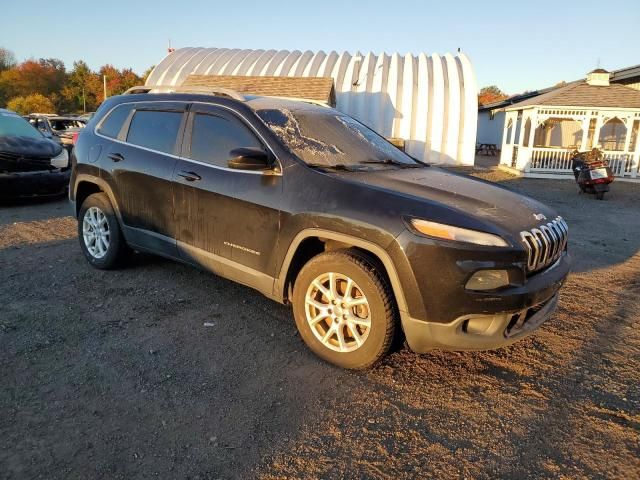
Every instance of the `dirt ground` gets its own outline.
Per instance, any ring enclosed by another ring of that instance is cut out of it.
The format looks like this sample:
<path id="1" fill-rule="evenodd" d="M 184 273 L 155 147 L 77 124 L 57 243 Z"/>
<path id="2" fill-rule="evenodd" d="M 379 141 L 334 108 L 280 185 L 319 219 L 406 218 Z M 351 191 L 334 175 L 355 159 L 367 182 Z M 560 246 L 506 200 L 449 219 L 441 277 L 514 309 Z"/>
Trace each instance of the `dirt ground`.
<path id="1" fill-rule="evenodd" d="M 535 335 L 508 348 L 492 352 L 415 354 L 401 348 L 373 370 L 357 373 L 340 370 L 318 360 L 302 345 L 289 310 L 246 288 L 197 270 L 151 256 L 136 255 L 130 268 L 106 273 L 90 268 L 80 252 L 68 204 L 63 200 L 0 206 L 0 479 L 170 478 L 400 478 L 640 478 L 640 185 L 617 182 L 604 202 L 578 193 L 573 182 L 516 179 L 488 171 L 481 175 L 553 205 L 570 225 L 570 247 L 575 269 L 562 293 L 559 310 Z"/>

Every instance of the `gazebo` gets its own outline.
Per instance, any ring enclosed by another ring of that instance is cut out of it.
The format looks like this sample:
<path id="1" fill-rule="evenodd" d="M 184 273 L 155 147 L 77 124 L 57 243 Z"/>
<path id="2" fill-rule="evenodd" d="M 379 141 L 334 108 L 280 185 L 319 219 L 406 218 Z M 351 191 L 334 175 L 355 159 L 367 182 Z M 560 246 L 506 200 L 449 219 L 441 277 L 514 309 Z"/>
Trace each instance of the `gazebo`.
<path id="1" fill-rule="evenodd" d="M 526 176 L 566 176 L 571 173 L 571 153 L 577 149 L 583 151 L 598 147 L 602 150 L 616 176 L 635 179 L 639 177 L 640 142 L 638 138 L 640 127 L 640 91 L 622 85 L 609 83 L 609 71 L 598 69 L 589 73 L 586 79 L 568 84 L 541 95 L 522 101 L 507 108 L 504 128 L 500 164 L 521 171 Z"/>

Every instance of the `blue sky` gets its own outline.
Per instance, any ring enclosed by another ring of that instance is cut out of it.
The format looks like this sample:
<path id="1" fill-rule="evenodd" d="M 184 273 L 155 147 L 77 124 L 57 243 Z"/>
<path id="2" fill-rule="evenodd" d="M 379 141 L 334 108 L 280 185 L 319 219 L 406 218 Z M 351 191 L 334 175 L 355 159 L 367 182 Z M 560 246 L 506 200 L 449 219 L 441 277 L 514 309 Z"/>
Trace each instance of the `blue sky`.
<path id="1" fill-rule="evenodd" d="M 481 86 L 494 84 L 510 93 L 549 86 L 561 81 L 579 78 L 599 64 L 609 70 L 640 64 L 640 43 L 637 32 L 640 27 L 640 0 L 554 1 L 521 2 L 517 1 L 354 1 L 342 0 L 302 1 L 174 1 L 156 0 L 149 2 L 112 0 L 100 2 L 68 0 L 61 2 L 34 0 L 19 2 L 8 0 L 1 10 L 0 46 L 11 49 L 20 60 L 32 57 L 54 57 L 62 59 L 69 68 L 75 59 L 84 59 L 94 68 L 106 63 L 132 68 L 140 73 L 163 58 L 169 37 L 174 47 L 193 46 L 244 48 L 394 52 L 455 52 L 459 46 L 470 58 Z"/>

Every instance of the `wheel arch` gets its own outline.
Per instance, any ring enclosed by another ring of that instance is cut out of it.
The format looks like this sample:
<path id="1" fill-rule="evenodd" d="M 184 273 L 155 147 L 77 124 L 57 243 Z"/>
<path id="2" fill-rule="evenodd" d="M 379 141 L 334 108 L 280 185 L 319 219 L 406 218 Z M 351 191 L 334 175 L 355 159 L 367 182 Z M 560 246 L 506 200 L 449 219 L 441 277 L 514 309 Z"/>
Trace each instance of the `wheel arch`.
<path id="1" fill-rule="evenodd" d="M 76 179 L 73 191 L 73 198 L 75 202 L 75 215 L 78 216 L 82 204 L 87 197 L 94 193 L 105 193 L 109 199 L 118 219 L 121 224 L 121 218 L 118 204 L 111 188 L 105 180 L 90 174 L 79 174 Z"/>
<path id="2" fill-rule="evenodd" d="M 327 241 L 336 242 L 362 251 L 381 263 L 390 282 L 397 305 L 402 316 L 407 310 L 407 304 L 397 270 L 389 254 L 381 247 L 375 243 L 345 234 L 316 228 L 302 230 L 296 235 L 287 250 L 278 276 L 274 285 L 274 296 L 282 301 L 286 301 L 288 297 L 288 290 L 304 263 L 314 256 L 326 250 Z M 311 248 L 300 255 L 301 248 Z M 305 262 L 300 262 L 300 258 L 306 259 Z M 314 254 L 309 257 L 309 252 Z"/>

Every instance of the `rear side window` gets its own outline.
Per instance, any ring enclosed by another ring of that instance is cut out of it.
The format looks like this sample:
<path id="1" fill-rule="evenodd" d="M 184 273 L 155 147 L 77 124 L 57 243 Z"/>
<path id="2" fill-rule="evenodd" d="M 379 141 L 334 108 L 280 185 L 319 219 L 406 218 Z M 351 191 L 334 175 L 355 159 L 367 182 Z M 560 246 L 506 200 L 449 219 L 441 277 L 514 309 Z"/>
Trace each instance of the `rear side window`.
<path id="1" fill-rule="evenodd" d="M 240 121 L 232 117 L 225 117 L 199 113 L 194 116 L 191 143 L 190 158 L 222 167 L 227 167 L 231 150 L 242 147 L 264 148 L 254 134 Z"/>
<path id="2" fill-rule="evenodd" d="M 126 105 L 121 105 L 112 110 L 107 116 L 104 121 L 102 121 L 97 131 L 103 135 L 112 138 L 117 138 L 118 135 L 124 123 L 133 107 L 130 103 Z"/>
<path id="3" fill-rule="evenodd" d="M 166 153 L 174 153 L 174 149 L 176 142 L 181 121 L 183 116 L 183 112 L 156 111 L 154 110 L 142 111 L 136 111 L 131 121 L 127 137 L 127 142 L 133 144 Z"/>

